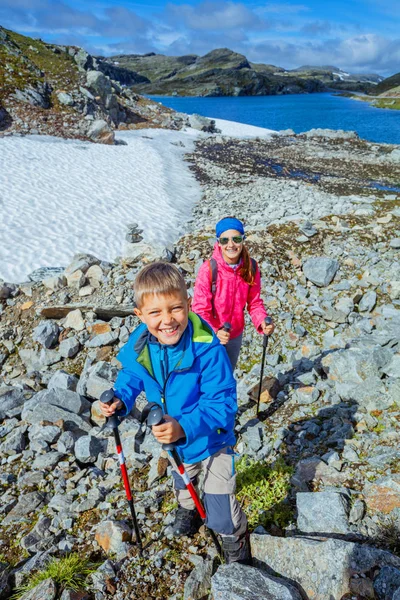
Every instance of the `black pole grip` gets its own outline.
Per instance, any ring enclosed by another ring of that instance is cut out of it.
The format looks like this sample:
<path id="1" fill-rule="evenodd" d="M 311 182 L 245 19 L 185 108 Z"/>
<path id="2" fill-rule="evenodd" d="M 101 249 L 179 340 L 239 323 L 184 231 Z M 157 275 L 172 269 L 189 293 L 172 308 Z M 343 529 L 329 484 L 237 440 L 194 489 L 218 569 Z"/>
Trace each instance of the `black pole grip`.
<path id="1" fill-rule="evenodd" d="M 228 333 L 230 333 L 231 327 L 231 323 L 227 322 L 225 322 L 223 326 L 223 330 Z"/>
<path id="2" fill-rule="evenodd" d="M 103 392 L 100 397 L 100 402 L 110 405 L 112 404 L 114 397 L 114 391 L 112 388 Z M 107 418 L 107 427 L 109 427 L 115 430 L 117 430 L 119 423 L 118 417 L 114 414 Z"/>
<path id="3" fill-rule="evenodd" d="M 114 391 L 112 388 L 103 392 L 100 397 L 100 402 L 107 404 L 111 404 L 114 397 Z"/>

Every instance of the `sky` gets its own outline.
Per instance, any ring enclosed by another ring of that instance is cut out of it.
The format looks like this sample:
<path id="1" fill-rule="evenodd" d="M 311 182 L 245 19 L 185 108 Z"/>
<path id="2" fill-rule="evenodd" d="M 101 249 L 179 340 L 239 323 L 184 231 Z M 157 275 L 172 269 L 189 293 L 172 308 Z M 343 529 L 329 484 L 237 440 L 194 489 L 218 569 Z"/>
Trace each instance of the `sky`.
<path id="1" fill-rule="evenodd" d="M 158 0 L 143 2 L 124 0 L 58 0 L 0 0 L 0 25 L 20 33 L 55 43 L 81 46 L 92 54 L 109 56 L 119 54 L 142 54 L 150 52 L 178 56 L 186 54 L 203 55 L 216 48 L 226 47 L 245 55 L 252 62 L 271 64 L 289 69 L 305 65 L 332 65 L 353 73 L 378 73 L 386 77 L 400 71 L 400 0 L 299 0 L 292 2 L 266 1 L 187 0 L 182 2 Z"/>

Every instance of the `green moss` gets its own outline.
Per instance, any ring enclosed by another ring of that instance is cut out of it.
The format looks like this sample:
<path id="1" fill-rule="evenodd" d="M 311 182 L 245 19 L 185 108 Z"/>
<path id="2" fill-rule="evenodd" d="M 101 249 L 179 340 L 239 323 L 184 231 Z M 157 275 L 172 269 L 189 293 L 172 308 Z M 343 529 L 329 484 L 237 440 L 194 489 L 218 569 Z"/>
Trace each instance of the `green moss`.
<path id="1" fill-rule="evenodd" d="M 60 589 L 69 589 L 75 591 L 86 589 L 86 578 L 98 568 L 99 564 L 92 563 L 78 554 L 76 553 L 59 559 L 55 558 L 50 561 L 46 568 L 31 575 L 25 584 L 18 588 L 12 598 L 16 600 L 28 591 L 32 589 L 48 578 L 52 579 Z"/>
<path id="2" fill-rule="evenodd" d="M 40 40 L 36 40 L 7 30 L 9 41 L 8 46 L 15 46 L 9 51 L 6 45 L 0 45 L 0 100 L 6 97 L 17 89 L 23 89 L 27 86 L 47 81 L 51 84 L 55 92 L 61 89 L 67 91 L 74 89 L 78 85 L 79 79 L 78 67 L 72 57 L 66 51 L 62 51 L 52 45 L 46 44 Z M 57 105 L 57 100 L 54 93 L 52 99 L 53 104 Z"/>
<path id="3" fill-rule="evenodd" d="M 285 463 L 281 458 L 272 465 L 255 461 L 244 455 L 237 463 L 237 498 L 242 505 L 247 516 L 251 531 L 259 524 L 267 527 L 273 524 L 283 528 L 287 526 L 291 520 L 293 512 L 291 507 L 286 500 L 289 493 L 291 476 L 293 472 L 293 468 Z"/>

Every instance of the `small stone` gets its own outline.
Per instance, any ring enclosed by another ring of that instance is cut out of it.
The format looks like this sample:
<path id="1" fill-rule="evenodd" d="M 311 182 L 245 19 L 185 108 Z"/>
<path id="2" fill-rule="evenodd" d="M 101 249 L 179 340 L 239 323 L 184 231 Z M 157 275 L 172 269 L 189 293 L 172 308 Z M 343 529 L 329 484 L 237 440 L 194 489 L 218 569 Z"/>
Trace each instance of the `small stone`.
<path id="1" fill-rule="evenodd" d="M 78 309 L 69 312 L 65 320 L 64 325 L 65 329 L 70 328 L 79 331 L 83 330 L 85 327 L 84 318 L 83 320 L 82 312 Z"/>

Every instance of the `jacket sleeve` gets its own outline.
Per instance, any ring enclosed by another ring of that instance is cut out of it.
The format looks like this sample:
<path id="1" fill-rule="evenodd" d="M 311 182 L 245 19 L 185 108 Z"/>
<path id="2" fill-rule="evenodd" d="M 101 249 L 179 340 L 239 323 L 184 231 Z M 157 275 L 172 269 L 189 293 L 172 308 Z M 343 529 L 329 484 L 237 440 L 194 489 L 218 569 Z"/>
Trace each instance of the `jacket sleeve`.
<path id="1" fill-rule="evenodd" d="M 190 412 L 184 413 L 178 421 L 186 434 L 186 442 L 180 447 L 185 448 L 200 436 L 208 436 L 219 429 L 229 431 L 234 429 L 234 420 L 237 409 L 236 384 L 225 348 L 218 344 L 203 356 L 201 367 L 200 384 L 200 394 L 198 403 L 194 404 Z"/>
<path id="2" fill-rule="evenodd" d="M 219 326 L 212 314 L 212 298 L 210 278 L 210 272 L 209 261 L 205 261 L 200 268 L 195 283 L 193 300 L 191 310 L 201 317 L 212 327 L 215 332 L 218 330 Z"/>
<path id="3" fill-rule="evenodd" d="M 119 410 L 117 414 L 120 416 L 127 416 L 131 411 L 135 401 L 140 392 L 144 389 L 142 380 L 129 370 L 127 368 L 123 368 L 119 373 L 116 381 L 114 385 L 114 390 L 115 396 L 119 398 L 125 406 Z"/>
<path id="4" fill-rule="evenodd" d="M 257 268 L 255 278 L 255 283 L 249 287 L 247 302 L 247 309 L 249 313 L 253 323 L 258 332 L 262 334 L 261 324 L 267 316 L 263 301 L 260 296 L 261 292 L 261 276 L 260 271 L 257 264 Z"/>

